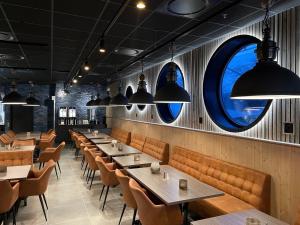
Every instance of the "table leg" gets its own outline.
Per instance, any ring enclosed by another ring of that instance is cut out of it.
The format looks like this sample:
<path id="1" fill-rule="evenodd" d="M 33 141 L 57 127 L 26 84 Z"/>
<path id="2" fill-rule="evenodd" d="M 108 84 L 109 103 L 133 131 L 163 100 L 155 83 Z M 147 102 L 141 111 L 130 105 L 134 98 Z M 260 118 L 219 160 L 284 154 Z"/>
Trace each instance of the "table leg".
<path id="1" fill-rule="evenodd" d="M 189 225 L 189 221 L 188 216 L 189 210 L 188 203 L 184 203 L 183 206 L 183 225 Z"/>

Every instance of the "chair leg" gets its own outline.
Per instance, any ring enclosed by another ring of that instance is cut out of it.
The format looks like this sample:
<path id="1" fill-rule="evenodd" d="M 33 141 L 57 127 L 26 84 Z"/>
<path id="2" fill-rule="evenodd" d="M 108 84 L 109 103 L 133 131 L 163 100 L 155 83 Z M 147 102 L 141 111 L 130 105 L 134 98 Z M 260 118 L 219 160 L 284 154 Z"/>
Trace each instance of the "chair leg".
<path id="1" fill-rule="evenodd" d="M 105 186 L 104 184 L 99 198 L 99 200 L 100 202 L 105 188 Z"/>
<path id="2" fill-rule="evenodd" d="M 137 224 L 136 223 L 136 219 L 137 209 L 134 209 L 133 217 L 132 224 L 133 225 Z"/>
<path id="3" fill-rule="evenodd" d="M 39 168 L 40 170 L 42 166 L 42 162 L 40 162 L 39 164 Z"/>
<path id="4" fill-rule="evenodd" d="M 57 163 L 59 170 L 59 171 L 61 175 L 61 170 L 60 165 L 58 160 Z"/>
<path id="5" fill-rule="evenodd" d="M 42 194 L 43 199 L 45 203 L 45 204 L 48 211 L 48 206 L 45 195 L 46 194 Z"/>
<path id="6" fill-rule="evenodd" d="M 54 167 L 57 179 L 58 181 L 58 175 L 56 165 L 54 166 L 56 167 Z"/>
<path id="7" fill-rule="evenodd" d="M 41 195 L 39 195 L 39 199 L 42 207 L 45 219 L 47 222 L 47 217 L 44 205 L 43 200 Z"/>
<path id="8" fill-rule="evenodd" d="M 106 194 L 104 200 L 102 208 L 102 211 L 104 211 L 105 206 L 107 197 L 109 190 L 109 188 L 111 187 L 107 186 Z"/>
<path id="9" fill-rule="evenodd" d="M 81 168 L 82 170 L 85 162 L 85 157 L 83 155 L 81 164 Z"/>
<path id="10" fill-rule="evenodd" d="M 8 225 L 7 217 L 7 213 L 4 213 L 3 216 L 3 225 Z"/>
<path id="11" fill-rule="evenodd" d="M 88 163 L 86 163 L 83 175 L 83 178 L 85 174 L 87 169 Z"/>
<path id="12" fill-rule="evenodd" d="M 93 170 L 89 169 L 87 178 L 86 182 L 87 180 L 87 185 L 89 181 L 91 176 L 92 171 Z"/>
<path id="13" fill-rule="evenodd" d="M 12 210 L 13 216 L 13 225 L 16 225 L 16 205 L 14 205 Z"/>
<path id="14" fill-rule="evenodd" d="M 91 190 L 91 188 L 94 178 L 95 174 L 95 170 L 94 170 L 92 175 L 91 182 L 89 189 Z"/>
<path id="15" fill-rule="evenodd" d="M 118 225 L 120 225 L 122 220 L 122 218 L 126 208 L 126 203 L 125 205 L 124 203 L 123 208 L 119 221 Z"/>

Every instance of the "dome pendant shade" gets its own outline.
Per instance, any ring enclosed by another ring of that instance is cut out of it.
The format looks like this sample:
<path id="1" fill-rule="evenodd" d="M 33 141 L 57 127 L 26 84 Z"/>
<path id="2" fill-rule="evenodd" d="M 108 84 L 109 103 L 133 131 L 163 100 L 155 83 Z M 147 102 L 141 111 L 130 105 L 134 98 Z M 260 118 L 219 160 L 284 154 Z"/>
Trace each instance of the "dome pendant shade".
<path id="1" fill-rule="evenodd" d="M 91 96 L 91 100 L 86 103 L 86 106 L 90 108 L 94 107 L 95 103 L 94 96 Z"/>
<path id="2" fill-rule="evenodd" d="M 172 63 L 171 61 L 169 70 L 170 70 L 168 75 L 166 84 L 158 90 L 157 91 L 153 101 L 156 103 L 190 103 L 191 101 L 189 93 L 183 88 L 179 86 L 176 82 L 177 78 L 176 69 L 176 65 L 173 61 Z"/>
<path id="3" fill-rule="evenodd" d="M 144 81 L 145 77 L 143 74 L 141 74 L 137 92 L 132 95 L 129 99 L 128 103 L 131 104 L 149 105 L 153 105 L 155 104 L 153 101 L 153 96 L 149 93 L 147 92 L 146 87 L 146 82 Z"/>
<path id="4" fill-rule="evenodd" d="M 38 100 L 32 96 L 29 96 L 26 100 L 26 104 L 23 106 L 30 106 L 34 107 L 39 106 L 41 105 L 39 100 Z"/>
<path id="5" fill-rule="evenodd" d="M 231 98 L 236 99 L 279 99 L 300 98 L 300 78 L 296 74 L 289 70 L 280 66 L 276 62 L 270 61 L 264 62 L 258 62 L 256 66 L 252 69 L 248 71 L 238 79 L 234 86 L 231 94 Z"/>
<path id="6" fill-rule="evenodd" d="M 95 107 L 100 107 L 102 104 L 102 99 L 101 99 L 99 94 L 97 94 L 97 96 L 96 101 L 95 99 L 93 103 Z"/>
<path id="7" fill-rule="evenodd" d="M 112 98 L 110 102 L 110 106 L 127 106 L 128 104 L 128 98 L 122 94 L 121 93 L 121 88 L 119 88 L 119 91 L 117 95 Z"/>
<path id="8" fill-rule="evenodd" d="M 8 94 L 4 96 L 2 103 L 2 104 L 11 105 L 22 105 L 26 104 L 26 101 L 24 97 L 17 92 L 17 91 L 14 90 Z"/>

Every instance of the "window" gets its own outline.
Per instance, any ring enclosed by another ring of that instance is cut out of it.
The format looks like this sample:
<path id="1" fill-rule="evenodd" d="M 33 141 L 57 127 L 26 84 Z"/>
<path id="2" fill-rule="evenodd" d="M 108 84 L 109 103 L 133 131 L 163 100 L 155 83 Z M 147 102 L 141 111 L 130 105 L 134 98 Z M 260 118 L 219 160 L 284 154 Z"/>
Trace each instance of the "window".
<path id="1" fill-rule="evenodd" d="M 212 57 L 207 67 L 203 83 L 204 99 L 207 110 L 209 114 L 215 123 L 222 128 L 228 131 L 237 132 L 246 130 L 255 125 L 263 116 L 269 107 L 271 101 L 265 100 L 241 100 L 231 99 L 230 96 L 234 85 L 238 78 L 247 71 L 253 68 L 257 62 L 256 51 L 259 40 L 250 36 L 242 35 L 230 39 L 220 46 Z"/>
<path id="2" fill-rule="evenodd" d="M 128 86 L 126 90 L 126 93 L 125 94 L 128 99 L 133 95 L 133 90 L 131 86 Z M 127 110 L 131 110 L 132 106 L 133 105 L 130 105 L 126 106 Z"/>
<path id="3" fill-rule="evenodd" d="M 182 109 L 182 103 L 172 103 L 168 104 L 166 103 L 162 104 L 155 104 L 157 105 L 157 109 L 160 117 L 165 123 L 171 123 L 175 121 L 178 117 L 179 116 Z M 157 81 L 156 90 L 160 89 L 160 88 L 166 84 L 167 80 L 167 76 L 169 69 L 169 63 L 167 63 L 161 70 Z M 184 79 L 183 74 L 179 67 L 176 65 L 177 84 L 180 86 L 184 88 Z"/>

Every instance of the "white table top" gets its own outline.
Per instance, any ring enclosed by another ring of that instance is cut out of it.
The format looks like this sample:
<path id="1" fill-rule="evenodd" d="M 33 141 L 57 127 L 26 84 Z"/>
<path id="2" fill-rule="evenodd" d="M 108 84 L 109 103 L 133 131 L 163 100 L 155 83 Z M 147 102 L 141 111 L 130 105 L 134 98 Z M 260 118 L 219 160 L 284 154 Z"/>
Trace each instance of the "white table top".
<path id="1" fill-rule="evenodd" d="M 252 210 L 247 210 L 229 214 L 202 220 L 192 222 L 191 224 L 194 225 L 245 225 L 246 223 L 246 219 L 250 217 L 260 220 L 261 224 L 262 225 L 268 224 L 269 225 L 288 225 L 288 224 L 266 214 L 255 209 L 250 209 Z"/>
<path id="2" fill-rule="evenodd" d="M 10 149 L 9 149 L 4 146 L 5 147 L 1 146 L 0 149 L 0 151 L 34 151 L 36 146 L 34 145 L 29 145 L 27 146 L 21 146 L 13 148 L 14 147 L 10 147 Z"/>
<path id="3" fill-rule="evenodd" d="M 17 133 L 15 137 L 14 136 L 14 140 L 19 140 L 17 139 L 24 140 L 31 139 L 35 138 L 36 140 L 40 140 L 41 132 L 31 132 L 30 135 L 26 135 L 28 134 L 25 132 L 21 132 L 23 133 Z"/>
<path id="4" fill-rule="evenodd" d="M 7 172 L 5 173 L 0 173 L 0 180 L 15 180 L 26 179 L 28 175 L 31 168 L 31 165 L 26 165 L 22 166 L 8 166 L 7 168 Z"/>
<path id="5" fill-rule="evenodd" d="M 97 147 L 102 151 L 108 156 L 110 157 L 119 156 L 129 155 L 136 154 L 141 154 L 142 152 L 130 146 L 123 144 L 122 143 L 122 148 L 123 148 L 120 152 L 117 147 L 114 147 L 110 144 L 97 144 Z"/>
<path id="6" fill-rule="evenodd" d="M 201 199 L 204 199 L 223 195 L 224 193 L 215 188 L 208 185 L 196 179 L 191 176 L 176 169 L 168 165 L 162 165 L 160 169 L 161 170 L 161 174 L 152 174 L 150 168 L 148 167 L 132 169 L 128 169 L 127 172 L 134 178 L 155 195 L 162 201 L 167 205 L 172 205 L 186 203 Z M 188 186 L 187 190 L 183 190 L 179 188 L 179 179 L 186 179 L 188 182 Z M 167 174 L 167 179 L 163 179 L 163 175 L 165 171 Z"/>
<path id="7" fill-rule="evenodd" d="M 138 155 L 140 155 L 140 159 L 139 161 L 135 161 L 134 159 L 134 155 L 124 156 L 117 157 L 113 157 L 113 161 L 114 161 L 122 167 L 131 167 L 146 166 L 150 166 L 152 162 L 156 162 L 161 163 L 161 161 L 147 154 L 143 153 L 142 153 Z"/>
<path id="8" fill-rule="evenodd" d="M 103 139 L 109 137 L 107 134 L 102 133 L 96 134 L 98 135 L 90 133 L 88 134 L 84 134 L 85 137 L 89 139 Z"/>

